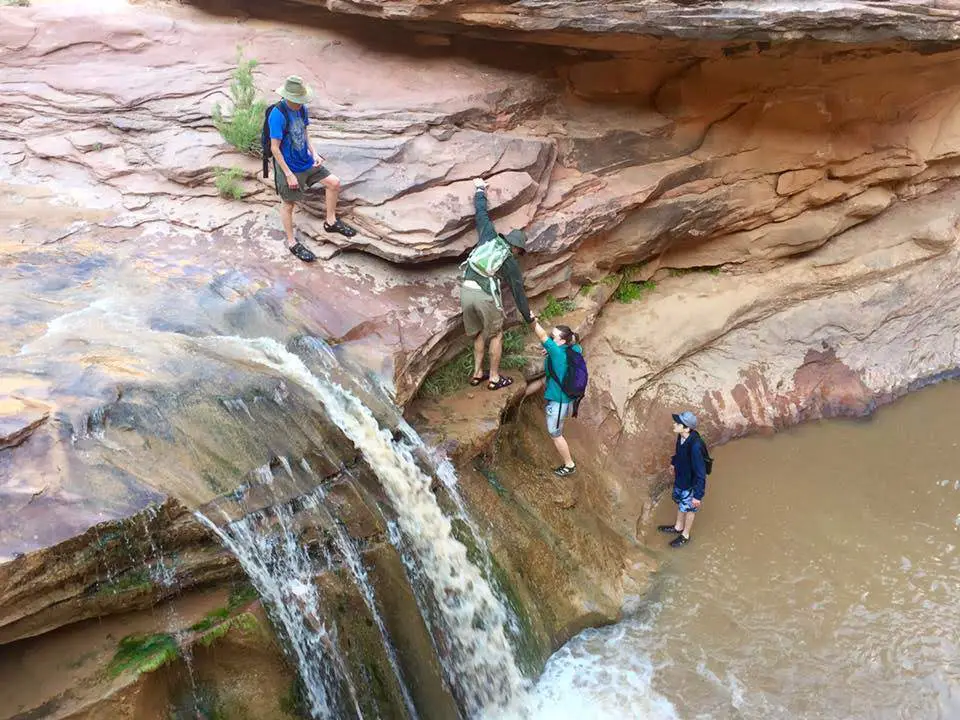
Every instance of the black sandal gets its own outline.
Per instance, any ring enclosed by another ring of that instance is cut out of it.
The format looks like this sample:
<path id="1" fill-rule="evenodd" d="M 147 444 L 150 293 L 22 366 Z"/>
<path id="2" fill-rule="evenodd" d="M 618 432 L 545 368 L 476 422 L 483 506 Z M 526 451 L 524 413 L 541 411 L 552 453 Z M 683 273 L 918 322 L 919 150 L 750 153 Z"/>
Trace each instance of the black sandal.
<path id="1" fill-rule="evenodd" d="M 349 238 L 355 236 L 357 232 L 355 229 L 348 225 L 338 218 L 333 224 L 324 223 L 324 230 L 329 233 L 338 233 Z"/>
<path id="2" fill-rule="evenodd" d="M 489 378 L 489 373 L 485 373 L 480 376 L 472 376 L 469 382 L 470 386 L 477 387 Z"/>
<path id="3" fill-rule="evenodd" d="M 513 380 L 509 377 L 504 375 L 500 376 L 499 380 L 495 382 L 491 381 L 486 388 L 491 391 L 495 391 L 500 389 L 505 388 L 513 384 Z"/>
<path id="4" fill-rule="evenodd" d="M 317 259 L 314 253 L 301 243 L 297 242 L 294 246 L 289 247 L 290 252 L 299 259 L 307 263 L 313 262 Z"/>
<path id="5" fill-rule="evenodd" d="M 576 470 L 576 466 L 561 465 L 553 471 L 556 476 L 561 477 L 565 477 L 573 474 Z"/>
<path id="6" fill-rule="evenodd" d="M 682 531 L 676 529 L 675 525 L 660 525 L 656 528 L 659 532 L 667 534 L 678 534 L 682 532 Z"/>

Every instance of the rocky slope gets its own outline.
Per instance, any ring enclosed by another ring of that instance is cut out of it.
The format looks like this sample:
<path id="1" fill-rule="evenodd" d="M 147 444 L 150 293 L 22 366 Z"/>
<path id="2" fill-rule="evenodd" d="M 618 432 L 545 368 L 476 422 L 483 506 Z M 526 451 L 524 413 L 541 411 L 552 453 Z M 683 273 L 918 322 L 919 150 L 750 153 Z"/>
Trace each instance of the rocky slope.
<path id="1" fill-rule="evenodd" d="M 177 6 L 38 2 L 33 8 L 0 7 L 0 187 L 7 198 L 0 212 L 0 562 L 0 642 L 35 643 L 66 624 L 167 600 L 163 586 L 138 586 L 138 565 L 164 570 L 144 535 L 114 555 L 117 567 L 98 567 L 96 537 L 104 523 L 151 524 L 190 586 L 223 585 L 239 570 L 183 509 L 233 507 L 222 499 L 277 458 L 309 458 L 341 490 L 337 504 L 395 598 L 402 594 L 398 561 L 365 511 L 375 487 L 359 490 L 338 474 L 356 466 L 356 454 L 302 393 L 218 345 L 217 336 L 326 338 L 340 354 L 394 383 L 397 401 L 408 406 L 424 377 L 461 347 L 456 266 L 472 243 L 472 177 L 488 176 L 497 226 L 526 226 L 533 250 L 523 261 L 536 308 L 551 295 L 575 300 L 567 319 L 586 332 L 593 389 L 570 433 L 583 473 L 569 483 L 547 487 L 538 472 L 550 459 L 535 406 L 478 396 L 414 403 L 408 414 L 437 441 L 454 439 L 466 495 L 491 536 L 495 554 L 530 617 L 532 663 L 585 623 L 610 619 L 627 596 L 640 592 L 650 563 L 633 538 L 637 518 L 648 506 L 670 448 L 668 412 L 684 404 L 700 412 L 712 441 L 837 413 L 856 413 L 960 366 L 957 214 L 960 168 L 960 46 L 955 44 L 960 10 L 949 2 L 750 3 L 585 3 L 373 2 L 333 0 L 272 5 L 220 1 L 214 9 L 243 18 L 229 21 Z M 266 96 L 291 71 L 305 76 L 319 92 L 312 109 L 315 142 L 344 183 L 344 210 L 361 232 L 350 241 L 322 233 L 320 199 L 297 216 L 326 261 L 307 268 L 285 253 L 271 183 L 256 176 L 260 163 L 227 147 L 209 119 L 236 64 L 237 47 L 260 62 L 255 79 Z M 423 701 L 453 710 L 421 625 L 404 636 L 404 667 L 422 674 Z M 218 166 L 244 168 L 243 200 L 220 199 L 212 182 Z M 411 626 L 398 602 L 388 624 L 397 633 Z M 489 452 L 503 416 L 511 419 L 496 452 Z"/>

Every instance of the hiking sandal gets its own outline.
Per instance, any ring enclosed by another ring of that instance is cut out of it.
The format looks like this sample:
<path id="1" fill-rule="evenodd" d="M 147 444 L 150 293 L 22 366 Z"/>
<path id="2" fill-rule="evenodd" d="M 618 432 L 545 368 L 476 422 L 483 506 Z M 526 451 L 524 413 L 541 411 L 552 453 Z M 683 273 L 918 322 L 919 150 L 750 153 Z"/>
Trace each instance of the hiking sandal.
<path id="1" fill-rule="evenodd" d="M 470 386 L 477 387 L 489 378 L 489 373 L 484 373 L 479 376 L 472 376 L 469 382 Z"/>
<path id="2" fill-rule="evenodd" d="M 553 471 L 556 476 L 561 477 L 565 477 L 574 474 L 576 468 L 575 464 L 574 466 L 561 465 Z"/>
<path id="3" fill-rule="evenodd" d="M 314 253 L 301 243 L 297 242 L 296 244 L 289 248 L 290 252 L 299 259 L 307 263 L 313 262 L 317 259 Z"/>
<path id="4" fill-rule="evenodd" d="M 487 390 L 494 391 L 508 387 L 513 384 L 513 379 L 505 375 L 502 375 L 497 382 L 492 381 L 488 383 Z"/>
<path id="5" fill-rule="evenodd" d="M 338 218 L 333 224 L 324 223 L 324 230 L 329 233 L 338 233 L 348 238 L 355 236 L 357 231 L 355 229 L 348 225 Z"/>
<path id="6" fill-rule="evenodd" d="M 686 537 L 679 533 L 676 538 L 672 540 L 669 544 L 671 547 L 678 548 L 690 542 L 690 538 Z"/>

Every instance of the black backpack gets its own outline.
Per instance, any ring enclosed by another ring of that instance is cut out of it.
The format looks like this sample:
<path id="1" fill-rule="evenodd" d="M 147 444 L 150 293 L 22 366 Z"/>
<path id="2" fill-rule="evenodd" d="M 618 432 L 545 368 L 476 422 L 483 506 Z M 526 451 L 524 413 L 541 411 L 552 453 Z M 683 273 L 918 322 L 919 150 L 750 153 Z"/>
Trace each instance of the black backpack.
<path id="1" fill-rule="evenodd" d="M 263 178 L 269 177 L 269 171 L 270 161 L 272 157 L 272 147 L 269 128 L 269 118 L 273 109 L 276 108 L 281 112 L 284 118 L 284 138 L 281 138 L 281 142 L 285 138 L 289 124 L 289 109 L 283 100 L 268 106 L 265 111 L 261 134 L 262 174 Z M 302 106 L 300 112 L 305 118 L 306 114 L 306 107 Z"/>
<path id="2" fill-rule="evenodd" d="M 698 431 L 692 431 L 690 435 L 695 435 L 700 441 L 700 445 L 705 467 L 706 476 L 712 474 L 713 463 L 713 459 L 710 455 L 705 441 Z"/>

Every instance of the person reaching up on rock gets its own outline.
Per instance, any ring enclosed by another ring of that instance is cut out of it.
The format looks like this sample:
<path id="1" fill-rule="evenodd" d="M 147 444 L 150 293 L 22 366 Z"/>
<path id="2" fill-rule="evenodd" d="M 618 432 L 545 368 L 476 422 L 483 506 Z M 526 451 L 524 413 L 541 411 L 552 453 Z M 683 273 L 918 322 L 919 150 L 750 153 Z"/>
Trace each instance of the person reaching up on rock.
<path id="1" fill-rule="evenodd" d="M 567 325 L 558 325 L 549 333 L 535 320 L 534 331 L 543 345 L 545 356 L 545 379 L 532 384 L 527 390 L 528 395 L 540 389 L 545 381 L 545 419 L 548 432 L 563 462 L 553 471 L 556 476 L 563 477 L 573 474 L 577 468 L 563 433 L 565 420 L 575 414 L 582 391 L 580 385 L 586 382 L 585 366 L 582 361 L 582 349 L 574 332 Z M 582 379 L 571 378 L 571 372 L 579 365 L 583 367 Z M 580 395 L 569 395 L 567 390 Z"/>
<path id="2" fill-rule="evenodd" d="M 463 264 L 464 269 L 461 288 L 461 304 L 465 334 L 474 338 L 474 368 L 470 384 L 475 387 L 487 380 L 489 391 L 507 387 L 513 383 L 511 378 L 500 375 L 500 363 L 502 354 L 504 318 L 500 282 L 505 279 L 510 286 L 517 308 L 527 324 L 533 321 L 524 289 L 521 271 L 516 257 L 525 251 L 526 239 L 522 230 L 513 229 L 504 237 L 496 231 L 487 211 L 486 183 L 478 177 L 475 182 L 475 213 L 479 242 Z M 489 341 L 489 373 L 482 372 L 486 347 Z"/>
<path id="3" fill-rule="evenodd" d="M 295 233 L 293 219 L 296 204 L 303 200 L 305 192 L 314 184 L 321 183 L 325 188 L 325 205 L 326 219 L 323 229 L 328 233 L 337 233 L 349 238 L 356 234 L 356 230 L 337 218 L 336 209 L 341 182 L 324 164 L 324 158 L 315 151 L 308 133 L 310 121 L 306 103 L 312 98 L 312 91 L 299 76 L 292 75 L 287 78 L 283 86 L 276 91 L 283 99 L 268 109 L 264 131 L 264 178 L 267 173 L 269 155 L 274 159 L 275 187 L 281 199 L 281 215 L 289 251 L 305 262 L 313 262 L 317 258 L 304 244 L 299 232 Z"/>
<path id="4" fill-rule="evenodd" d="M 678 535 L 670 544 L 673 548 L 680 547 L 688 543 L 696 512 L 700 509 L 705 492 L 707 471 L 706 460 L 708 455 L 704 441 L 696 431 L 697 419 L 693 412 L 685 411 L 678 414 L 673 414 L 673 430 L 677 435 L 674 454 L 671 460 L 671 464 L 674 474 L 674 484 L 672 499 L 679 506 L 675 524 L 658 526 L 659 532 Z"/>

